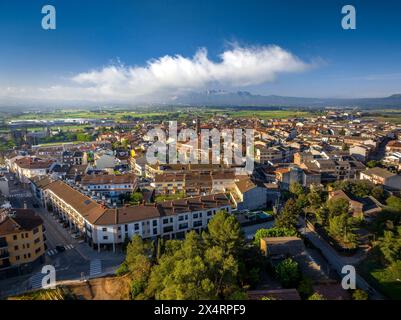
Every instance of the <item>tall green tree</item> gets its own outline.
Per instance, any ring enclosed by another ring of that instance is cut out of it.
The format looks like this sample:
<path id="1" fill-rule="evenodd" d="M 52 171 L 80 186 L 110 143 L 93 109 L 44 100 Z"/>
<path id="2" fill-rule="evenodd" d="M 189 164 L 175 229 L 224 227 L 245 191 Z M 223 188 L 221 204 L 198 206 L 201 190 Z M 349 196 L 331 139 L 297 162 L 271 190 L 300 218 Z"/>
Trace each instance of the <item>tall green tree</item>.
<path id="1" fill-rule="evenodd" d="M 379 238 L 379 246 L 380 250 L 387 262 L 392 263 L 396 262 L 397 260 L 401 260 L 401 227 L 398 227 L 396 234 L 392 231 L 388 230 L 384 231 L 384 233 L 383 237 Z"/>
<path id="2" fill-rule="evenodd" d="M 304 194 L 305 193 L 304 189 L 301 184 L 297 182 L 294 182 L 290 184 L 289 190 L 295 197 L 299 197 L 299 196 Z"/>
<path id="3" fill-rule="evenodd" d="M 275 227 L 282 228 L 292 229 L 296 229 L 297 223 L 298 225 L 299 215 L 301 210 L 300 209 L 297 205 L 295 200 L 293 199 L 289 199 L 285 204 L 284 208 L 282 210 L 278 215 L 275 220 Z"/>
<path id="4" fill-rule="evenodd" d="M 214 247 L 214 246 L 222 248 L 225 252 L 230 253 L 234 253 L 240 248 L 243 243 L 244 239 L 240 228 L 240 224 L 234 216 L 223 210 L 217 212 L 213 218 L 209 221 L 208 226 L 208 232 L 203 233 L 203 237 L 207 246 L 210 247 Z"/>
<path id="5" fill-rule="evenodd" d="M 338 199 L 330 199 L 327 204 L 327 207 L 331 216 L 336 215 L 340 215 L 347 214 L 349 210 L 349 202 L 345 199 L 340 198 Z"/>

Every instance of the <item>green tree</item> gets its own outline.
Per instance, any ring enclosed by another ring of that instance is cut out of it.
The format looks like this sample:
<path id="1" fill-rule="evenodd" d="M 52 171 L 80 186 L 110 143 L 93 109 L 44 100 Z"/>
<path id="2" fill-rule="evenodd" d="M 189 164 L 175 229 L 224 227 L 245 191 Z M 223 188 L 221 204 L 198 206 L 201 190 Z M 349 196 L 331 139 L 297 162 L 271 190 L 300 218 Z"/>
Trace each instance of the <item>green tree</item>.
<path id="1" fill-rule="evenodd" d="M 368 300 L 369 298 L 368 294 L 364 291 L 360 289 L 357 289 L 353 291 L 352 296 L 353 300 Z"/>
<path id="2" fill-rule="evenodd" d="M 303 299 L 305 299 L 312 295 L 313 291 L 312 283 L 311 279 L 303 276 L 298 286 L 297 290 Z"/>
<path id="3" fill-rule="evenodd" d="M 384 257 L 389 263 L 393 263 L 401 259 L 401 227 L 398 227 L 397 234 L 396 234 L 392 231 L 388 230 L 384 231 L 383 237 L 379 238 L 379 243 L 378 243 L 380 250 Z"/>
<path id="4" fill-rule="evenodd" d="M 319 208 L 316 209 L 315 214 L 316 219 L 318 223 L 324 226 L 327 225 L 330 214 L 328 209 L 326 205 L 324 205 Z"/>
<path id="5" fill-rule="evenodd" d="M 222 211 L 218 211 L 214 216 L 208 223 L 208 233 L 203 233 L 203 237 L 207 246 L 210 247 L 214 247 L 214 246 L 222 248 L 224 252 L 228 253 L 232 253 L 236 252 L 238 248 L 242 246 L 244 240 L 243 236 L 241 232 L 240 225 L 235 216 L 230 214 L 224 210 Z"/>
<path id="6" fill-rule="evenodd" d="M 161 202 L 170 200 L 174 200 L 181 199 L 185 197 L 185 193 L 183 192 L 177 192 L 179 193 L 164 195 L 160 195 L 155 197 L 155 202 Z"/>
<path id="7" fill-rule="evenodd" d="M 298 234 L 296 230 L 292 229 L 285 228 L 273 227 L 274 228 L 266 229 L 261 229 L 257 230 L 254 236 L 254 244 L 257 246 L 261 245 L 260 244 L 260 239 L 267 237 L 282 237 L 297 236 Z"/>
<path id="8" fill-rule="evenodd" d="M 320 294 L 316 292 L 315 293 L 311 295 L 308 299 L 309 300 L 326 300 L 323 295 Z"/>
<path id="9" fill-rule="evenodd" d="M 275 221 L 275 227 L 281 228 L 292 229 L 296 229 L 297 224 L 298 224 L 300 209 L 297 205 L 294 199 L 289 199 L 285 204 L 284 208 L 282 210 L 276 218 Z"/>
<path id="10" fill-rule="evenodd" d="M 300 274 L 299 267 L 297 262 L 290 258 L 288 258 L 282 261 L 276 266 L 275 271 L 278 278 L 284 287 L 288 288 L 292 287 L 296 287 L 298 285 L 300 278 Z"/>
<path id="11" fill-rule="evenodd" d="M 134 204 L 138 204 L 142 202 L 143 200 L 143 194 L 140 192 L 135 192 L 131 194 L 130 198 L 130 202 Z"/>
<path id="12" fill-rule="evenodd" d="M 133 299 L 138 295 L 143 292 L 146 287 L 148 278 L 150 274 L 151 270 L 151 261 L 149 257 L 152 255 L 151 245 L 147 242 L 144 242 L 140 236 L 135 235 L 130 242 L 127 247 L 126 257 L 124 262 L 119 268 L 117 274 L 125 273 L 129 273 L 131 280 L 131 295 Z"/>
<path id="13" fill-rule="evenodd" d="M 387 205 L 390 209 L 401 213 L 401 198 L 394 196 L 390 196 L 386 201 Z"/>
<path id="14" fill-rule="evenodd" d="M 296 182 L 294 182 L 290 184 L 289 191 L 294 195 L 297 197 L 298 197 L 306 192 L 304 190 L 302 186 L 302 185 Z"/>
<path id="15" fill-rule="evenodd" d="M 357 244 L 357 237 L 354 232 L 353 219 L 349 217 L 347 213 L 338 215 L 334 215 L 329 218 L 328 228 L 327 229 L 331 237 L 332 237 L 341 243 L 349 248 L 355 248 Z"/>
<path id="16" fill-rule="evenodd" d="M 380 162 L 375 160 L 371 160 L 366 163 L 367 167 L 372 168 L 376 167 L 381 164 L 380 163 Z"/>
<path id="17" fill-rule="evenodd" d="M 307 195 L 308 202 L 312 209 L 317 209 L 321 207 L 323 203 L 323 201 L 320 194 L 316 191 L 314 190 Z"/>
<path id="18" fill-rule="evenodd" d="M 187 300 L 212 299 L 216 297 L 216 291 L 212 280 L 208 278 L 209 272 L 208 267 L 203 256 L 204 247 L 202 244 L 200 236 L 193 232 L 189 232 L 186 236 L 185 240 L 182 242 L 180 250 L 173 253 L 168 251 L 161 257 L 159 264 L 153 267 L 145 293 L 150 296 L 154 296 L 156 299 L 179 300 Z"/>
<path id="19" fill-rule="evenodd" d="M 327 204 L 327 207 L 331 216 L 336 215 L 340 215 L 347 214 L 349 210 L 349 203 L 347 200 L 340 198 L 338 199 L 330 199 Z"/>
<path id="20" fill-rule="evenodd" d="M 383 187 L 379 186 L 375 186 L 371 191 L 371 195 L 376 199 L 379 201 L 383 201 L 384 197 L 385 197 Z"/>

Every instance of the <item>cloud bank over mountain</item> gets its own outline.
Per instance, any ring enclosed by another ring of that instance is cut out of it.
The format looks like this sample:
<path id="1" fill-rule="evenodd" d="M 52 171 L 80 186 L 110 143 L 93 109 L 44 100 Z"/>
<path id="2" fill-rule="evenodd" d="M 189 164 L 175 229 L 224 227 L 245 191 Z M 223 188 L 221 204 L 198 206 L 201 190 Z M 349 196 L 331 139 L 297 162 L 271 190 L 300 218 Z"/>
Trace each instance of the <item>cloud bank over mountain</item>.
<path id="1" fill-rule="evenodd" d="M 62 102 L 67 101 L 80 101 L 85 102 L 134 104 L 138 102 L 160 102 L 164 99 L 168 100 L 194 90 L 203 90 L 209 87 L 242 88 L 274 81 L 280 74 L 285 73 L 303 72 L 311 68 L 314 64 L 305 62 L 288 51 L 276 45 L 246 47 L 236 45 L 219 55 L 218 60 L 214 61 L 209 58 L 205 48 L 199 49 L 192 58 L 179 55 L 171 56 L 167 55 L 156 59 L 151 59 L 143 66 L 127 66 L 121 63 L 105 66 L 101 68 L 80 73 L 71 77 L 67 83 L 59 84 L 44 88 L 3 88 L 0 93 L 0 99 L 8 101 L 30 99 Z"/>

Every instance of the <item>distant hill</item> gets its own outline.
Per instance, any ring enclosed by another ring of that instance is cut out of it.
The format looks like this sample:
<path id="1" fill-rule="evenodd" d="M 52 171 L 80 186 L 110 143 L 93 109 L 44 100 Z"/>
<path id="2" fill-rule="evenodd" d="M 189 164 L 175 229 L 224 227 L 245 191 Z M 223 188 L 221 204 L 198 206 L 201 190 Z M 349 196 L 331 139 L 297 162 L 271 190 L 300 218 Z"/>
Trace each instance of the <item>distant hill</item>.
<path id="1" fill-rule="evenodd" d="M 222 90 L 210 90 L 202 92 L 194 92 L 178 98 L 175 101 L 180 104 L 193 105 L 216 106 L 276 106 L 324 107 L 328 106 L 339 107 L 386 108 L 392 107 L 397 108 L 401 108 L 401 94 L 395 94 L 388 97 L 374 98 L 341 99 L 327 98 L 318 98 L 296 97 L 272 95 L 262 96 L 264 95 L 255 95 L 245 91 L 230 92 Z"/>

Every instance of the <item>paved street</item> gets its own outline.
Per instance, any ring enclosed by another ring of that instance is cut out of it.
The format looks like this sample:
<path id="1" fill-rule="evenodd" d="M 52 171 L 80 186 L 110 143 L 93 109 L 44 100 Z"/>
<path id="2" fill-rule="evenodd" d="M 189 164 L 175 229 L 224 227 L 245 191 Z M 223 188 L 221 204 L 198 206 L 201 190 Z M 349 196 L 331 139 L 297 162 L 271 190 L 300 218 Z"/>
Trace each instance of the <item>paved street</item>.
<path id="1" fill-rule="evenodd" d="M 360 257 L 344 257 L 340 255 L 323 239 L 315 232 L 308 228 L 304 228 L 305 223 L 303 219 L 301 219 L 302 225 L 299 230 L 315 247 L 319 249 L 330 264 L 337 272 L 340 276 L 343 266 L 348 265 L 355 265 L 358 261 Z M 356 286 L 370 293 L 371 299 L 383 299 L 384 297 L 378 292 L 371 287 L 360 275 L 356 274 Z"/>
<path id="2" fill-rule="evenodd" d="M 47 248 L 45 258 L 45 263 L 35 268 L 32 273 L 3 280 L 0 280 L 0 296 L 22 292 L 33 287 L 32 284 L 37 286 L 41 277 L 41 269 L 43 265 L 48 264 L 53 265 L 56 270 L 56 281 L 83 279 L 82 278 L 99 276 L 105 273 L 113 272 L 121 263 L 125 259 L 122 253 L 115 253 L 108 251 L 104 251 L 98 252 L 89 247 L 86 243 L 79 243 L 79 241 L 72 238 L 68 230 L 61 226 L 53 215 L 42 208 L 33 208 L 34 200 L 29 189 L 25 189 L 23 185 L 15 185 L 12 180 L 10 183 L 10 195 L 18 194 L 18 197 L 10 197 L 10 201 L 13 207 L 22 209 L 25 205 L 39 213 L 44 221 Z M 55 248 L 60 245 L 64 247 L 66 251 L 58 252 Z"/>

